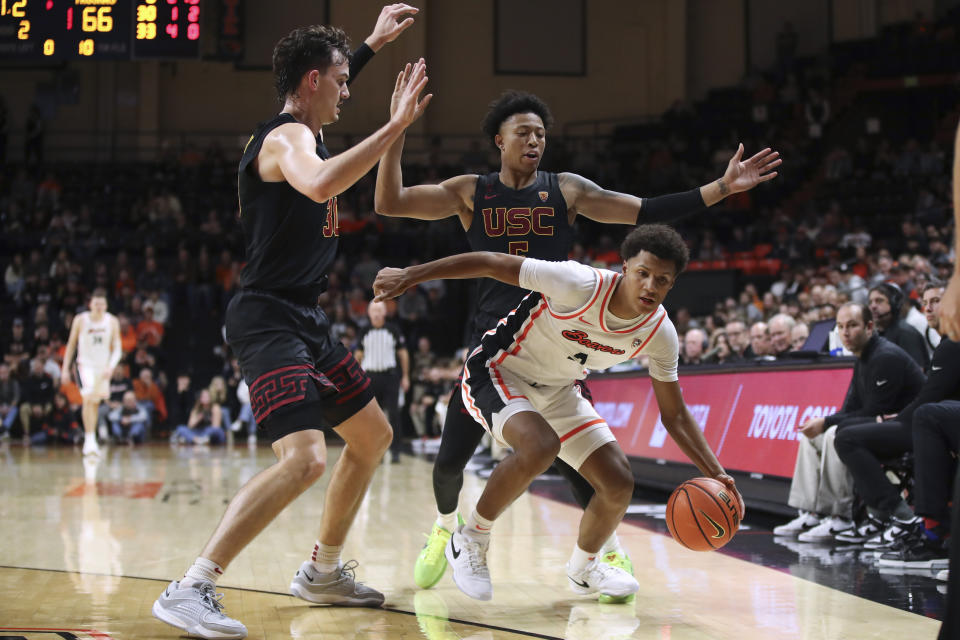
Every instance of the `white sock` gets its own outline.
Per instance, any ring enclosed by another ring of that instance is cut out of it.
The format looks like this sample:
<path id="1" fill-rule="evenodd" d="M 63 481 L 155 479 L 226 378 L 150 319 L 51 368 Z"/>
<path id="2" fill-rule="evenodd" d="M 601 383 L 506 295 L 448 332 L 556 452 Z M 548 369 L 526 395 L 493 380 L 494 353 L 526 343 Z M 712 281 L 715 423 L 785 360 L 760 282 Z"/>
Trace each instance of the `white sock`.
<path id="1" fill-rule="evenodd" d="M 589 552 L 585 551 L 576 545 L 568 563 L 569 570 L 573 573 L 577 573 L 584 570 L 589 564 L 595 560 L 597 556 L 597 552 Z"/>
<path id="2" fill-rule="evenodd" d="M 457 512 L 455 511 L 449 514 L 438 513 L 438 516 L 436 520 L 436 524 L 450 532 L 452 532 L 458 525 Z"/>
<path id="3" fill-rule="evenodd" d="M 621 551 L 621 547 L 616 533 L 614 532 L 604 543 L 600 550 L 599 555 L 603 556 L 609 553 Z"/>
<path id="4" fill-rule="evenodd" d="M 202 557 L 198 557 L 182 578 L 179 584 L 180 588 L 189 588 L 199 582 L 208 581 L 216 584 L 218 579 L 223 573 L 223 569 L 216 563 L 208 559 Z"/>
<path id="5" fill-rule="evenodd" d="M 489 539 L 490 532 L 494 521 L 481 517 L 474 508 L 466 521 L 463 530 L 463 534 L 475 540 L 485 540 Z"/>
<path id="6" fill-rule="evenodd" d="M 330 573 L 334 571 L 339 567 L 341 558 L 342 545 L 333 546 L 324 544 L 317 540 L 311 557 L 315 570 L 321 573 Z"/>

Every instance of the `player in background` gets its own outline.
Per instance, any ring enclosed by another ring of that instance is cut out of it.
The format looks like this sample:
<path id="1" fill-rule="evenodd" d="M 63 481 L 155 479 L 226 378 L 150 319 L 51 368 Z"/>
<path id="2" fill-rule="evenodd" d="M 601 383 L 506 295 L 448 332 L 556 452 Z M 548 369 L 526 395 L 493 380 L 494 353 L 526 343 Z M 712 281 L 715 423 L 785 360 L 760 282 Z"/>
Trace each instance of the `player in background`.
<path id="1" fill-rule="evenodd" d="M 96 437 L 100 404 L 109 396 L 109 386 L 112 375 L 122 356 L 119 322 L 115 316 L 109 313 L 105 289 L 97 288 L 91 294 L 88 311 L 78 314 L 73 320 L 61 370 L 61 385 L 71 381 L 72 362 L 75 356 L 79 376 L 78 380 L 82 398 L 82 421 L 85 435 L 82 454 L 97 456 L 100 452 Z"/>
<path id="2" fill-rule="evenodd" d="M 728 505 L 735 522 L 743 518 L 743 503 L 732 477 L 725 473 L 683 400 L 677 374 L 680 341 L 662 303 L 689 260 L 688 248 L 677 232 L 665 225 L 638 225 L 621 244 L 622 273 L 592 268 L 574 261 L 554 262 L 490 252 L 471 252 L 403 269 L 381 269 L 374 284 L 375 300 L 387 300 L 426 280 L 486 277 L 531 291 L 515 309 L 491 327 L 468 357 L 461 384 L 462 399 L 474 419 L 495 438 L 514 450 L 494 469 L 472 513 L 452 534 L 444 550 L 458 588 L 471 597 L 485 601 L 493 597 L 486 557 L 492 526 L 496 520 L 558 456 L 585 477 L 595 491 L 581 518 L 577 544 L 566 566 L 571 589 L 578 594 L 598 593 L 620 599 L 636 592 L 639 586 L 629 571 L 600 561 L 600 551 L 621 520 L 632 498 L 634 479 L 628 460 L 605 421 L 581 394 L 576 382 L 586 377 L 590 369 L 604 369 L 643 354 L 649 357 L 649 371 L 662 422 L 676 443 L 704 475 L 722 482 L 736 499 Z"/>
<path id="3" fill-rule="evenodd" d="M 765 149 L 745 161 L 741 144 L 721 178 L 687 192 L 647 198 L 606 190 L 576 174 L 539 171 L 552 118 L 549 107 L 535 95 L 511 90 L 492 103 L 483 123 L 483 132 L 500 153 L 500 171 L 484 175 L 469 174 L 453 177 L 436 185 L 402 186 L 401 158 L 404 139 L 400 137 L 380 161 L 374 206 L 380 215 L 432 220 L 458 216 L 473 251 L 493 251 L 548 260 L 566 260 L 573 243 L 573 225 L 578 215 L 603 223 L 634 225 L 639 222 L 670 222 L 713 205 L 733 193 L 745 191 L 777 176 L 776 168 L 781 164 L 778 152 Z M 415 584 L 427 589 L 440 580 L 447 565 L 442 551 L 458 521 L 457 509 L 464 469 L 481 440 L 484 431 L 467 413 L 457 392 L 453 394 L 445 419 L 440 447 L 432 471 L 438 515 L 414 567 Z M 479 280 L 477 311 L 470 330 L 469 350 L 478 344 L 479 336 L 518 304 L 525 292 L 508 284 L 491 280 Z M 571 485 L 575 499 L 585 509 L 592 497 L 591 485 L 560 460 L 556 465 Z M 630 570 L 630 561 L 614 534 L 603 547 L 604 560 Z M 404 83 L 398 83 L 394 96 L 401 91 Z M 601 597 L 602 602 L 617 601 Z"/>

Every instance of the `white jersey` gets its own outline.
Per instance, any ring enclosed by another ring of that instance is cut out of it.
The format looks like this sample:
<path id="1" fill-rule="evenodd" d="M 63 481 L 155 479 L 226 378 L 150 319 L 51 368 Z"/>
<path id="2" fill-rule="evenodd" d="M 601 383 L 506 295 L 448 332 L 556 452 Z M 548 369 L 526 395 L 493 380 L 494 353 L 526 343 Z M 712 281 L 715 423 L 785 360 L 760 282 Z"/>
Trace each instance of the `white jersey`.
<path id="1" fill-rule="evenodd" d="M 106 312 L 99 322 L 94 322 L 90 316 L 90 312 L 84 312 L 78 318 L 80 325 L 77 347 L 77 365 L 83 367 L 104 368 L 110 363 L 111 359 L 112 338 L 111 333 L 114 316 Z"/>
<path id="2" fill-rule="evenodd" d="M 527 258 L 522 264 L 519 280 L 521 287 L 532 290 L 514 310 L 481 338 L 481 346 L 493 368 L 501 367 L 534 384 L 547 386 L 566 385 L 586 377 L 590 369 L 601 370 L 643 354 L 648 355 L 650 376 L 661 381 L 676 381 L 679 349 L 678 333 L 661 305 L 653 313 L 627 320 L 617 318 L 607 309 L 614 289 L 622 275 L 612 271 L 597 269 L 572 261 L 552 262 Z"/>

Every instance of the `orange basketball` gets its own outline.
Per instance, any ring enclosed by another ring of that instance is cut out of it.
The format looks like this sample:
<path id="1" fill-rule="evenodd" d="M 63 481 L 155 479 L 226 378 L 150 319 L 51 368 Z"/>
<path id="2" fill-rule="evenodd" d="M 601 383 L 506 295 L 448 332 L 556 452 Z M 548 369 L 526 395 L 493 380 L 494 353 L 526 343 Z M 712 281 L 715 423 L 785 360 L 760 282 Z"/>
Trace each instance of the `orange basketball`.
<path id="1" fill-rule="evenodd" d="M 721 482 L 710 478 L 700 477 L 686 481 L 676 488 L 668 500 L 666 511 L 666 523 L 673 538 L 682 545 L 694 551 L 709 551 L 720 548 L 732 539 L 739 527 L 739 510 L 736 499 Z"/>

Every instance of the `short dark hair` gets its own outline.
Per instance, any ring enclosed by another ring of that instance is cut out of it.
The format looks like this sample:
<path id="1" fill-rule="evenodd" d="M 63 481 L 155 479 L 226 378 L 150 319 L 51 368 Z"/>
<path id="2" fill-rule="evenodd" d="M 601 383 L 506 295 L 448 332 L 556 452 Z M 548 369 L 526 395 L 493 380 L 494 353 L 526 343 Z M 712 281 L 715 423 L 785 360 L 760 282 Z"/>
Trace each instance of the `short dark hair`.
<path id="1" fill-rule="evenodd" d="M 931 278 L 923 287 L 920 293 L 921 297 L 928 291 L 932 289 L 941 289 L 946 287 L 945 283 L 940 280 L 935 278 Z"/>
<path id="2" fill-rule="evenodd" d="M 673 261 L 676 269 L 675 274 L 679 275 L 686 267 L 689 261 L 689 251 L 687 245 L 677 231 L 669 226 L 661 224 L 644 224 L 636 227 L 628 234 L 621 245 L 620 252 L 623 259 L 628 260 L 643 251 L 648 251 L 661 259 Z"/>
<path id="3" fill-rule="evenodd" d="M 323 74 L 334 61 L 334 53 L 339 52 L 346 60 L 350 59 L 350 45 L 348 37 L 342 29 L 323 25 L 314 25 L 295 29 L 277 43 L 274 49 L 272 60 L 274 79 L 279 101 L 283 103 L 290 94 L 295 92 L 304 74 L 313 69 L 318 69 Z"/>
<path id="4" fill-rule="evenodd" d="M 92 291 L 91 295 L 91 299 L 96 298 L 102 298 L 107 299 L 106 289 L 102 287 L 97 287 Z"/>
<path id="5" fill-rule="evenodd" d="M 858 308 L 860 310 L 861 318 L 865 325 L 868 324 L 874 320 L 872 312 L 868 305 L 856 302 L 846 302 L 838 308 L 837 315 L 839 311 L 845 308 L 854 307 Z"/>
<path id="6" fill-rule="evenodd" d="M 546 129 L 550 129 L 553 124 L 553 117 L 547 104 L 537 96 L 527 92 L 511 90 L 504 93 L 497 99 L 490 103 L 488 110 L 482 124 L 482 130 L 490 142 L 495 146 L 495 137 L 498 133 L 503 122 L 513 115 L 520 113 L 534 113 L 540 117 Z"/>

